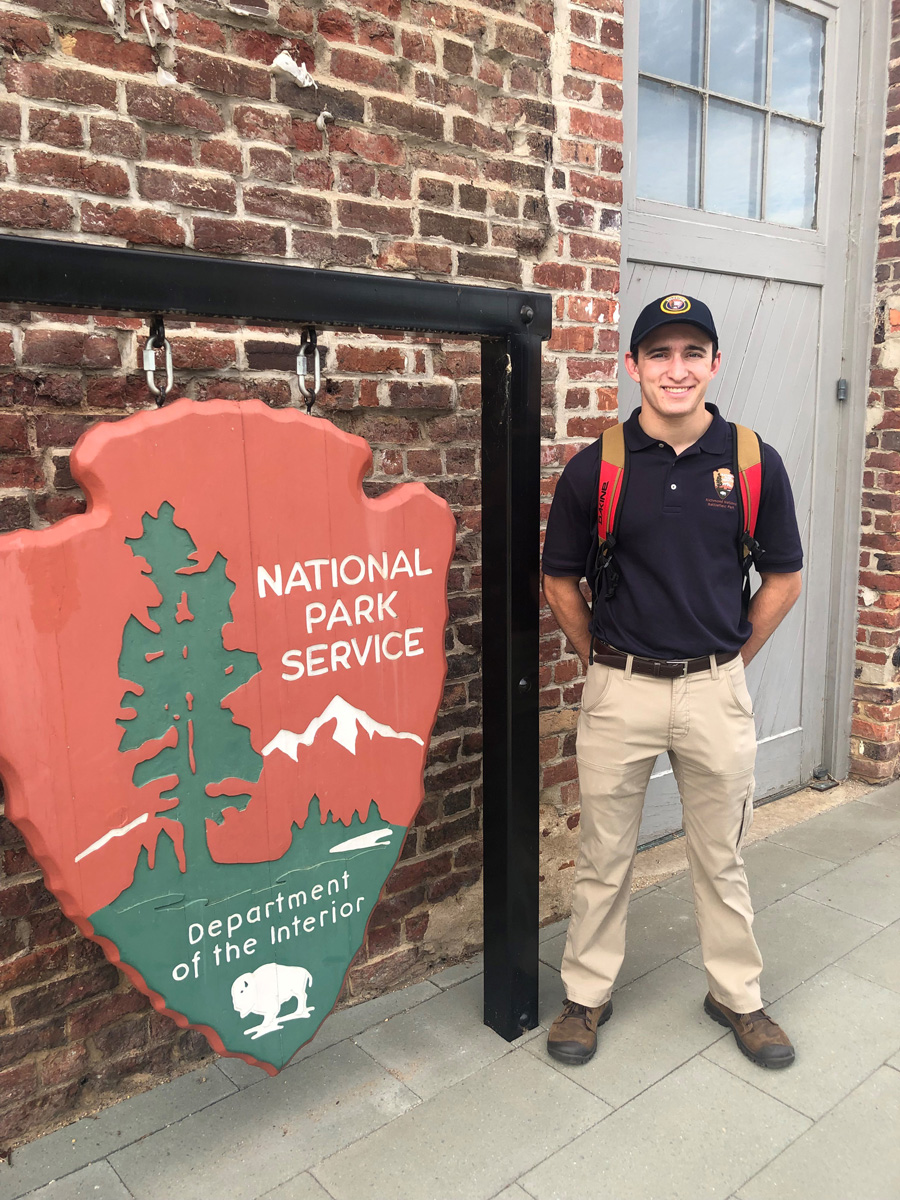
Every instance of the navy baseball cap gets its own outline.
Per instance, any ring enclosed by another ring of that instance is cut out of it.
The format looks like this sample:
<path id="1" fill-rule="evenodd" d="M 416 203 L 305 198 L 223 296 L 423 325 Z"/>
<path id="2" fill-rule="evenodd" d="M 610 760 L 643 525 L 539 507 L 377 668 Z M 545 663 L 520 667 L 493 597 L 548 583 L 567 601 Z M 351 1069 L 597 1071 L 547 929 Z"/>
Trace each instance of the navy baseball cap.
<path id="1" fill-rule="evenodd" d="M 636 321 L 631 334 L 630 349 L 633 356 L 639 343 L 649 334 L 660 326 L 674 322 L 683 322 L 692 324 L 703 330 L 713 340 L 713 357 L 718 349 L 718 336 L 710 310 L 703 302 L 693 297 L 681 294 L 670 294 L 651 302 L 643 308 Z"/>

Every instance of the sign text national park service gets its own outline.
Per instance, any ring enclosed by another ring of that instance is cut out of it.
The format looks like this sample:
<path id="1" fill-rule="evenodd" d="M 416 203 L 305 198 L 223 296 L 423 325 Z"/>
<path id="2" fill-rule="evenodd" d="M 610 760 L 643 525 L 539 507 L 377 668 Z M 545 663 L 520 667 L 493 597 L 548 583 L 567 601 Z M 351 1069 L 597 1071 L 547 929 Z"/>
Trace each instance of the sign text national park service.
<path id="1" fill-rule="evenodd" d="M 181 400 L 162 410 L 96 426 L 72 453 L 72 471 L 90 499 L 88 512 L 47 529 L 0 536 L 0 765 L 11 819 L 19 826 L 65 912 L 122 967 L 161 1011 L 203 1030 L 215 1048 L 277 1070 L 312 1036 L 331 1009 L 422 796 L 424 756 L 445 679 L 446 578 L 455 543 L 455 523 L 447 505 L 420 484 L 403 485 L 372 501 L 360 485 L 372 457 L 366 444 L 322 420 L 249 402 Z"/>

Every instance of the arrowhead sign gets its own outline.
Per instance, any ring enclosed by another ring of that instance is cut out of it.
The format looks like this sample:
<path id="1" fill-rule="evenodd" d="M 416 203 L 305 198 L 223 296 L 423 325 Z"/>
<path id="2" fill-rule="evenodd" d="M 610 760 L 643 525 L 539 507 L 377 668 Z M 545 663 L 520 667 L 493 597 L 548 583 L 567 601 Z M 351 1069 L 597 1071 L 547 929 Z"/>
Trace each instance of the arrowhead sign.
<path id="1" fill-rule="evenodd" d="M 333 1006 L 380 892 L 422 798 L 424 759 L 445 676 L 446 579 L 455 544 L 455 521 L 445 502 L 415 482 L 372 501 L 360 486 L 372 456 L 367 444 L 322 420 L 260 402 L 184 401 L 91 429 L 72 451 L 72 471 L 89 498 L 89 511 L 44 530 L 0 536 L 0 764 L 10 818 L 18 825 L 64 911 L 168 1016 L 202 1030 L 216 1050 L 278 1071 L 315 1032 Z"/>

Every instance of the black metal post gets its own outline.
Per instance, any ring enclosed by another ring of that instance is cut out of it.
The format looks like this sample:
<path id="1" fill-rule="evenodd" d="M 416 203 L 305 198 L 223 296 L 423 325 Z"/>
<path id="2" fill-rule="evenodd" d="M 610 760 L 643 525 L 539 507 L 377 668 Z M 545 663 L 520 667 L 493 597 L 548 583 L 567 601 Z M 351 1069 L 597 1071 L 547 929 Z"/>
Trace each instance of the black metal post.
<path id="1" fill-rule="evenodd" d="M 315 270 L 295 266 L 0 235 L 0 300 L 44 308 L 225 318 L 326 327 L 344 326 L 469 335 L 482 338 L 483 683 L 484 735 L 485 1022 L 508 1040 L 537 1024 L 539 796 L 538 711 L 538 562 L 540 407 L 540 349 L 551 328 L 551 298 L 547 294 L 365 274 Z"/>
<path id="2" fill-rule="evenodd" d="M 537 1024 L 538 992 L 538 808 L 539 786 L 538 715 L 539 668 L 538 595 L 539 456 L 534 451 L 540 440 L 540 337 L 525 333 L 507 339 L 482 341 L 482 510 L 486 517 L 482 531 L 484 796 L 484 929 L 485 945 L 484 1022 L 509 1041 Z"/>

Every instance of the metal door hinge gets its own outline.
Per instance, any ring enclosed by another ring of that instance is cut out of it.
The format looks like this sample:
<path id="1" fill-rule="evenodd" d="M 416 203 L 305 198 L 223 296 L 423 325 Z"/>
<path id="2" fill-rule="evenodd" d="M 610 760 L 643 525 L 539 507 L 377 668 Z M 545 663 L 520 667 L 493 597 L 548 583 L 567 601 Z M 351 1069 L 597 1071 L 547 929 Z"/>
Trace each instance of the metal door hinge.
<path id="1" fill-rule="evenodd" d="M 837 381 L 836 390 L 837 401 L 844 402 L 848 399 L 849 392 L 848 379 L 842 378 Z"/>

